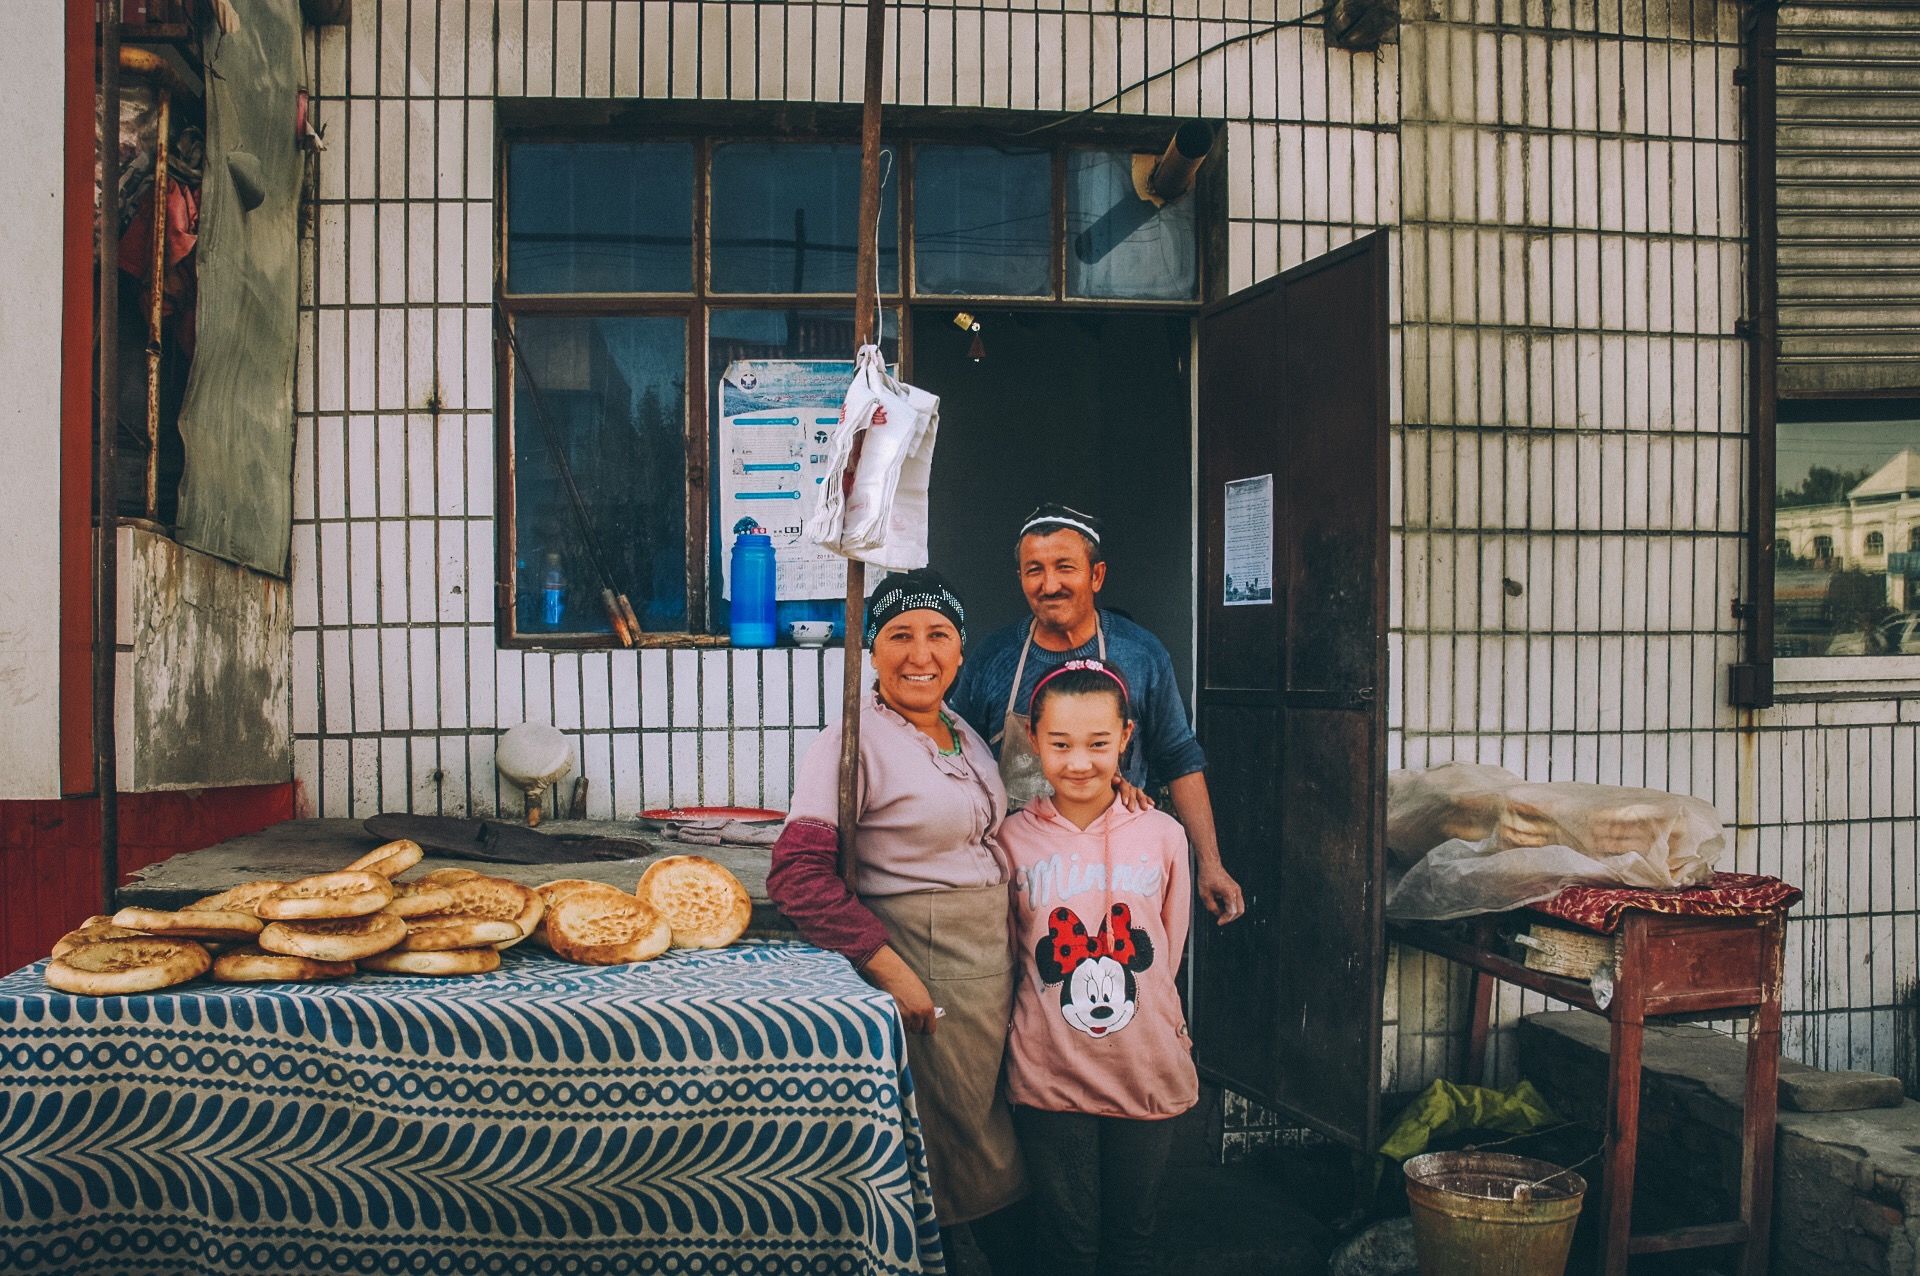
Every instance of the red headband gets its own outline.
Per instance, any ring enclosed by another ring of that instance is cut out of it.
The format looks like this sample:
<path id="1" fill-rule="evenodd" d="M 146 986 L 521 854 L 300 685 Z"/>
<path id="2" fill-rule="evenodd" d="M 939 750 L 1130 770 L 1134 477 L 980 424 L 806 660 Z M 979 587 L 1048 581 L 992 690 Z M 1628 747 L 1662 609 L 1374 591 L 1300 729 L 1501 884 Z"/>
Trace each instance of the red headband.
<path id="1" fill-rule="evenodd" d="M 1040 679 L 1029 698 L 1029 723 L 1034 722 L 1034 707 L 1039 703 L 1041 691 L 1049 682 L 1063 674 L 1074 671 L 1089 671 L 1101 673 L 1112 679 L 1119 688 L 1122 698 L 1123 719 L 1131 721 L 1131 703 L 1129 687 L 1118 671 L 1102 661 L 1093 659 L 1075 659 L 1066 662 Z"/>

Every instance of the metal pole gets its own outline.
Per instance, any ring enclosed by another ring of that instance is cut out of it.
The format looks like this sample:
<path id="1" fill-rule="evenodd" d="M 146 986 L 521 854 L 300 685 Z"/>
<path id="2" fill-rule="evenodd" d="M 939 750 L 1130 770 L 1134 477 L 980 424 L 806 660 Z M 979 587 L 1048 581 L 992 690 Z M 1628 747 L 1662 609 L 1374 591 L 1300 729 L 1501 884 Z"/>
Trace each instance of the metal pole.
<path id="1" fill-rule="evenodd" d="M 1747 547 L 1747 595 L 1740 605 L 1745 659 L 1730 671 L 1730 699 L 1737 708 L 1758 709 L 1773 705 L 1773 656 L 1775 549 L 1772 540 L 1777 462 L 1775 440 L 1778 392 L 1776 121 L 1776 0 L 1754 0 L 1743 8 L 1743 60 L 1736 77 L 1745 94 L 1747 237 L 1746 319 L 1736 329 L 1746 339 L 1749 369 L 1747 380 L 1749 444 L 1747 491 L 1749 530 Z"/>
<path id="2" fill-rule="evenodd" d="M 119 876 L 115 694 L 117 592 L 115 446 L 118 427 L 118 229 L 120 0 L 106 0 L 99 6 L 98 65 L 100 99 L 96 333 L 97 355 L 92 617 L 93 627 L 93 736 L 96 792 L 100 806 L 101 866 L 104 911 L 111 913 Z"/>
<path id="3" fill-rule="evenodd" d="M 855 349 L 877 341 L 877 224 L 880 208 L 880 163 L 881 87 L 884 58 L 885 0 L 867 0 L 866 47 L 862 132 L 862 170 L 856 274 Z M 844 621 L 843 735 L 839 769 L 838 822 L 840 858 L 843 877 L 850 863 L 854 828 L 857 818 L 856 787 L 860 721 L 862 633 L 864 626 L 864 564 L 850 559 L 847 567 Z M 849 484 L 858 461 L 857 450 L 846 468 Z"/>
<path id="4" fill-rule="evenodd" d="M 148 301 L 147 388 L 146 423 L 148 448 L 145 473 L 145 516 L 151 521 L 158 517 L 158 460 L 163 317 L 167 260 L 169 170 L 170 88 L 163 82 L 157 84 L 157 133 L 152 198 L 152 271 Z"/>

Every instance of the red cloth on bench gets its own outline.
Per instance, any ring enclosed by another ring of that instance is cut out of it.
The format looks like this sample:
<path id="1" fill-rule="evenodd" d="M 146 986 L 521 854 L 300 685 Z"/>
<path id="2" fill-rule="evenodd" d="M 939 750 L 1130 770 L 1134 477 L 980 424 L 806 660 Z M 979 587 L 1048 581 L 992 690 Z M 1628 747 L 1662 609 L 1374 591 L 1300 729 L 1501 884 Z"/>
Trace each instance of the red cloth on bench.
<path id="1" fill-rule="evenodd" d="M 1565 889 L 1553 899 L 1531 906 L 1533 910 L 1598 933 L 1611 934 L 1619 928 L 1623 912 L 1632 909 L 1675 915 L 1712 916 L 1739 916 L 1787 908 L 1801 899 L 1802 890 L 1777 878 L 1748 874 L 1718 872 L 1707 885 L 1679 890 L 1662 890 L 1576 886 Z"/>

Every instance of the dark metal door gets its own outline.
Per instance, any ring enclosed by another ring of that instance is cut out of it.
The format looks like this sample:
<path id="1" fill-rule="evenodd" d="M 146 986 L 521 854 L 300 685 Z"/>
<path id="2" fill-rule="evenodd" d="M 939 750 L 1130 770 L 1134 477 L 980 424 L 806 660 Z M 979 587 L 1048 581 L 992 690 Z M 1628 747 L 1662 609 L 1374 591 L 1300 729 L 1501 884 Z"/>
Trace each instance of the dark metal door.
<path id="1" fill-rule="evenodd" d="M 1385 951 L 1382 904 L 1388 436 L 1387 237 L 1379 231 L 1209 307 L 1198 322 L 1198 405 L 1201 541 L 1201 624 L 1196 703 L 1223 857 L 1249 898 L 1245 919 L 1222 929 L 1197 916 L 1191 1008 L 1197 1060 L 1209 1078 L 1354 1146 L 1371 1146 L 1376 1137 Z M 1270 480 L 1270 531 L 1262 531 L 1261 475 Z M 1269 553 L 1271 594 L 1262 598 L 1261 560 Z"/>

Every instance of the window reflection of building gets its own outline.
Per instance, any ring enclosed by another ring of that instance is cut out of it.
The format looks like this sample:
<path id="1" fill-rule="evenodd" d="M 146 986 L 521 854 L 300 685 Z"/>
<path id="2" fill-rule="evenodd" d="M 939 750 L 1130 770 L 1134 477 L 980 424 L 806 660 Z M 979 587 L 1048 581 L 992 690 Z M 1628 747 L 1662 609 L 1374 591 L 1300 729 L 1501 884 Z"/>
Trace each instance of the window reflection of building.
<path id="1" fill-rule="evenodd" d="M 1910 550 L 1920 550 L 1920 450 L 1906 447 L 1886 462 L 1880 469 L 1847 491 L 1844 500 L 1830 503 L 1781 507 L 1776 514 L 1776 542 L 1785 561 L 1809 560 L 1817 565 L 1884 572 L 1888 566 L 1887 543 L 1905 543 Z"/>

